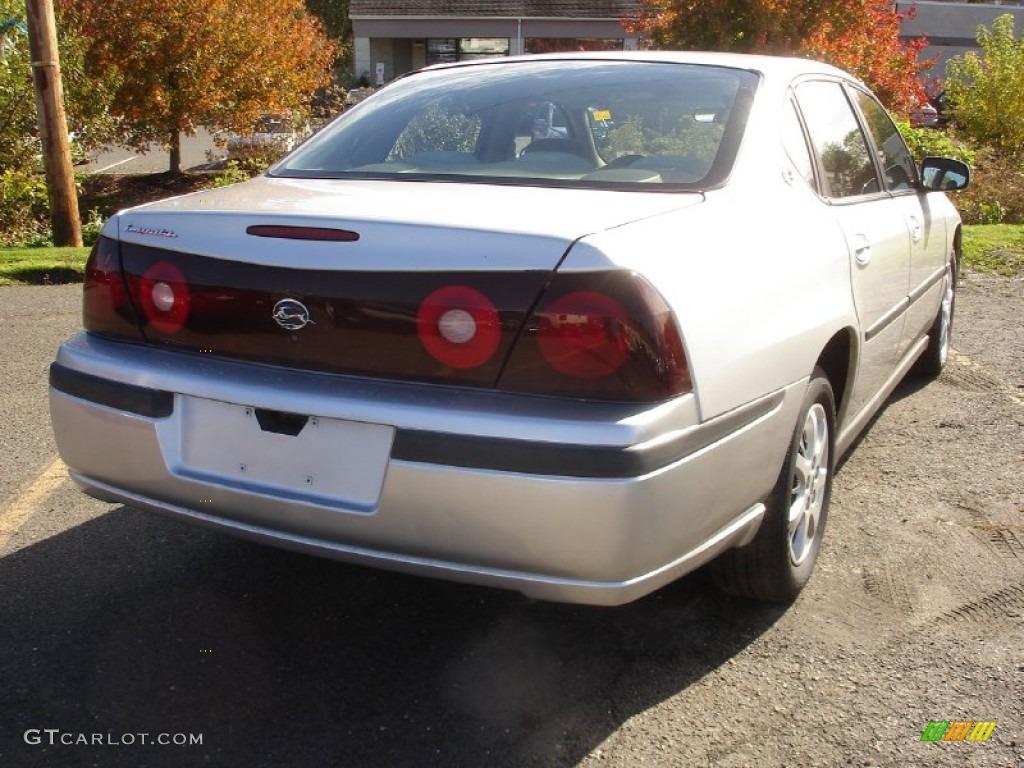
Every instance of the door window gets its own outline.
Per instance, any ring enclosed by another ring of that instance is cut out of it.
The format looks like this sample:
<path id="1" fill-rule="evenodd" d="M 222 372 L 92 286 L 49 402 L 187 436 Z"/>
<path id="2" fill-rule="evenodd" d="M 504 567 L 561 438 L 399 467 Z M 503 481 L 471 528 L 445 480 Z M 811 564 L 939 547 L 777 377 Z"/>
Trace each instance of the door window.
<path id="1" fill-rule="evenodd" d="M 909 190 L 915 187 L 917 180 L 917 170 L 911 154 L 900 133 L 883 107 L 870 95 L 858 89 L 852 89 L 853 96 L 864 117 L 864 121 L 878 151 L 880 164 L 884 170 L 884 180 L 887 189 L 891 191 Z"/>
<path id="2" fill-rule="evenodd" d="M 846 198 L 879 193 L 882 189 L 868 145 L 852 107 L 841 85 L 837 82 L 809 81 L 796 86 L 796 94 L 814 150 L 824 172 L 823 193 L 830 198 Z"/>

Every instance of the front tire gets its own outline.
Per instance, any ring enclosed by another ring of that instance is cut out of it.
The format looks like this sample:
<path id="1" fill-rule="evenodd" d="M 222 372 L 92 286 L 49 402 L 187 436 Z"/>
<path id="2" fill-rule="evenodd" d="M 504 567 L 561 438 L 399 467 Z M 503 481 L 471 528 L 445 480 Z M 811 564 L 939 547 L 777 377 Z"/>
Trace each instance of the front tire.
<path id="1" fill-rule="evenodd" d="M 835 462 L 835 403 L 831 384 L 821 369 L 816 368 L 808 384 L 789 450 L 777 482 L 766 502 L 765 517 L 753 541 L 748 545 L 725 552 L 713 563 L 713 574 L 720 589 L 731 594 L 774 602 L 790 602 L 799 594 L 810 578 L 820 549 L 827 519 Z"/>
<path id="2" fill-rule="evenodd" d="M 934 322 L 928 334 L 928 346 L 915 364 L 914 373 L 921 378 L 937 378 L 945 367 L 951 346 L 952 331 L 955 306 L 955 293 L 958 276 L 958 262 L 954 255 L 947 264 L 943 284 L 942 300 Z"/>

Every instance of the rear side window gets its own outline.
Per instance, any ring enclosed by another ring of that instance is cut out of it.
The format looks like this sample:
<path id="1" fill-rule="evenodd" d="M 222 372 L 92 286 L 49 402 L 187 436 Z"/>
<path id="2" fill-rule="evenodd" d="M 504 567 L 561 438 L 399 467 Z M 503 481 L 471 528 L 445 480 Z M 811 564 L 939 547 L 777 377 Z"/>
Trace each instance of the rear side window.
<path id="1" fill-rule="evenodd" d="M 807 146 L 805 135 L 796 110 L 795 104 L 790 99 L 784 108 L 782 120 L 781 135 L 784 149 L 797 174 L 801 176 L 810 187 L 816 188 L 813 166 L 813 161 Z"/>
<path id="2" fill-rule="evenodd" d="M 838 82 L 810 81 L 797 85 L 796 94 L 814 150 L 824 172 L 823 193 L 830 198 L 846 198 L 879 193 L 882 188 L 869 150 L 869 146 L 842 86 Z"/>

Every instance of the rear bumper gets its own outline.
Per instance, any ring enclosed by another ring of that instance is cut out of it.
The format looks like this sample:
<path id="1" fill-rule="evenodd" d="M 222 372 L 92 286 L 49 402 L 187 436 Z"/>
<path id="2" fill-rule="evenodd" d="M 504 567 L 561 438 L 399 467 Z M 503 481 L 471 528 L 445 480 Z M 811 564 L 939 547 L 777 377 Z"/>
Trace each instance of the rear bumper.
<path id="1" fill-rule="evenodd" d="M 82 334 L 63 346 L 51 372 L 51 413 L 59 449 L 76 482 L 93 495 L 285 547 L 379 567 L 519 590 L 536 598 L 611 605 L 636 599 L 752 536 L 764 511 L 759 502 L 773 485 L 797 415 L 803 381 L 716 419 L 699 423 L 693 396 L 654 406 L 583 403 L 380 382 L 248 365 L 108 341 Z M 243 411 L 264 409 L 315 416 L 336 431 L 324 430 L 321 446 L 291 467 L 293 438 L 237 432 Z M 244 464 L 262 461 L 272 454 L 262 474 L 274 482 L 252 482 Z M 281 478 L 284 471 L 309 472 L 310 487 Z"/>

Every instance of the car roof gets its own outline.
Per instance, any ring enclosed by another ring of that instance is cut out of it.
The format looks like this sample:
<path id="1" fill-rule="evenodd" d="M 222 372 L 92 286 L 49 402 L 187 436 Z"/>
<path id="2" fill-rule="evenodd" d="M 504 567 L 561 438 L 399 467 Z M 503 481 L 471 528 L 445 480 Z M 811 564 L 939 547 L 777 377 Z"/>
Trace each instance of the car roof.
<path id="1" fill-rule="evenodd" d="M 773 79 L 780 78 L 787 81 L 804 74 L 818 74 L 857 80 L 852 75 L 826 63 L 804 58 L 749 54 L 716 52 L 659 50 L 655 51 L 617 51 L 549 53 L 495 58 L 437 64 L 427 67 L 425 71 L 472 67 L 512 65 L 516 63 L 530 61 L 610 61 L 689 64 L 737 68 L 756 72 Z"/>

